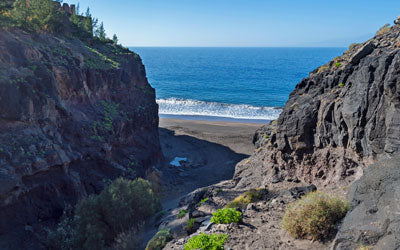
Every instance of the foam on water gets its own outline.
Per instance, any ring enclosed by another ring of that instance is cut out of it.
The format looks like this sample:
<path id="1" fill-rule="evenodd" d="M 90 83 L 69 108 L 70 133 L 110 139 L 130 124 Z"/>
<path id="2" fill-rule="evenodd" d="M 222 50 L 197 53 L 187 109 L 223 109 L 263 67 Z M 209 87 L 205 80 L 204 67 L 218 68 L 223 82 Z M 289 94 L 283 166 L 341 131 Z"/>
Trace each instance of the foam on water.
<path id="1" fill-rule="evenodd" d="M 159 114 L 172 115 L 202 116 L 220 117 L 224 117 L 238 119 L 267 120 L 272 120 L 277 119 L 282 110 L 272 107 L 259 107 L 250 105 L 240 104 L 230 104 L 214 102 L 207 102 L 195 100 L 187 99 L 171 98 L 166 99 L 156 99 L 159 106 Z"/>

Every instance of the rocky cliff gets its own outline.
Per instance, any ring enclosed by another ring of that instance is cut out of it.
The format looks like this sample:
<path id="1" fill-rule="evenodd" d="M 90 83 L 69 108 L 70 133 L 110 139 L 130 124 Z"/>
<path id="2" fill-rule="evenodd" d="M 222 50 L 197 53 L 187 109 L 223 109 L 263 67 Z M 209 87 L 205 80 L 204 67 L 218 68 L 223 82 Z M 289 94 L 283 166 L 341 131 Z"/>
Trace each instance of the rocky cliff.
<path id="1" fill-rule="evenodd" d="M 331 248 L 336 250 L 357 249 L 361 246 L 365 246 L 366 249 L 400 249 L 400 222 L 398 219 L 400 212 L 400 157 L 396 157 L 392 159 L 384 159 L 367 168 L 363 176 L 353 184 L 348 194 L 348 198 L 351 203 L 351 210 L 344 219 L 334 242 Z"/>
<path id="2" fill-rule="evenodd" d="M 337 185 L 343 182 L 352 180 L 354 176 L 359 177 L 362 173 L 362 168 L 368 164 L 375 162 L 380 156 L 390 156 L 399 152 L 400 147 L 400 24 L 390 27 L 386 27 L 380 30 L 375 37 L 362 44 L 354 44 L 341 56 L 313 71 L 296 86 L 281 114 L 277 120 L 259 130 L 255 136 L 254 141 L 259 150 L 246 162 L 238 166 L 235 179 L 239 186 L 250 182 L 256 185 L 263 185 L 273 182 L 300 180 L 325 186 L 332 184 Z"/>
<path id="3" fill-rule="evenodd" d="M 162 159 L 158 135 L 158 109 L 155 99 L 155 91 L 148 83 L 143 65 L 139 56 L 119 46 L 110 43 L 95 41 L 86 44 L 75 38 L 45 34 L 29 34 L 20 30 L 0 29 L 0 249 L 34 249 L 41 248 L 37 240 L 46 235 L 44 226 L 53 224 L 53 219 L 61 216 L 66 206 L 75 204 L 77 200 L 90 194 L 100 192 L 106 183 L 118 176 L 136 177 L 148 174 Z"/>

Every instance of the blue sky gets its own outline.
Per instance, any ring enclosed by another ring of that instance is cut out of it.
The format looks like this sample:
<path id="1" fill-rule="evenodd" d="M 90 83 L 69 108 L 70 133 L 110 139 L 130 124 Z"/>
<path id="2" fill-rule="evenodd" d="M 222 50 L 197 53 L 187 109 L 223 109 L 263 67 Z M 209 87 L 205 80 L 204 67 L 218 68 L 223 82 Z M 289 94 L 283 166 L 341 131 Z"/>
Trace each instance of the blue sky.
<path id="1" fill-rule="evenodd" d="M 353 42 L 360 42 L 368 39 L 377 30 L 386 23 L 392 24 L 395 17 L 400 14 L 400 0 L 337 0 L 333 1 L 309 0 L 184 0 L 64 0 L 68 3 L 80 3 L 82 12 L 89 5 L 93 15 L 103 21 L 108 35 L 112 36 L 115 32 L 124 46 L 218 46 L 261 47 L 265 46 L 296 47 L 333 46 L 344 47 Z"/>

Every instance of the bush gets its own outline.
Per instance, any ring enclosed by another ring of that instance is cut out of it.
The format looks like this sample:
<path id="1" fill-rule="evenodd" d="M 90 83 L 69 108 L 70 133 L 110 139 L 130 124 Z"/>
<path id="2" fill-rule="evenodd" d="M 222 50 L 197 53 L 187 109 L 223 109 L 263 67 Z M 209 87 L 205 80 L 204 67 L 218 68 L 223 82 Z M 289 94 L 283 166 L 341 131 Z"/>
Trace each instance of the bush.
<path id="1" fill-rule="evenodd" d="M 208 234 L 201 233 L 200 235 L 194 236 L 188 240 L 184 247 L 184 250 L 191 250 L 195 249 L 208 250 L 223 250 L 224 248 L 224 244 L 229 235 L 224 234 L 212 234 L 206 235 Z"/>
<path id="2" fill-rule="evenodd" d="M 314 240 L 320 240 L 328 237 L 337 222 L 345 216 L 349 208 L 348 202 L 317 191 L 308 194 L 297 201 L 289 205 L 283 217 L 282 224 L 283 228 L 291 235 L 296 238 L 303 238 L 310 237 Z"/>
<path id="3" fill-rule="evenodd" d="M 341 67 L 342 64 L 340 62 L 336 62 L 338 63 L 335 63 L 335 65 L 337 68 Z"/>
<path id="4" fill-rule="evenodd" d="M 72 231 L 68 234 L 57 234 L 57 231 L 63 232 L 60 228 L 67 222 L 61 221 L 53 238 L 61 245 L 56 247 L 66 249 L 72 248 L 85 249 L 101 249 L 113 242 L 117 235 L 134 227 L 138 227 L 143 223 L 145 219 L 152 215 L 161 207 L 158 198 L 154 195 L 149 182 L 142 179 L 138 179 L 133 181 L 119 178 L 112 183 L 98 195 L 92 195 L 78 203 L 75 209 L 75 213 L 73 220 L 69 219 L 69 224 Z"/>
<path id="5" fill-rule="evenodd" d="M 168 242 L 172 240 L 173 238 L 168 229 L 163 229 L 156 233 L 156 234 L 148 243 L 145 250 L 162 250 Z"/>
<path id="6" fill-rule="evenodd" d="M 249 191 L 248 191 L 243 195 L 241 195 L 237 197 L 231 202 L 226 205 L 225 208 L 244 208 L 250 203 L 252 203 L 261 200 L 264 192 L 267 190 L 263 189 L 253 189 Z"/>
<path id="7" fill-rule="evenodd" d="M 128 230 L 130 231 L 120 233 L 114 240 L 114 243 L 111 248 L 113 250 L 141 250 L 139 247 L 141 243 L 141 240 L 136 236 L 135 231 L 131 230 Z"/>
<path id="8" fill-rule="evenodd" d="M 225 208 L 223 209 L 218 209 L 217 212 L 213 213 L 213 215 L 211 219 L 211 222 L 213 222 L 217 224 L 223 224 L 236 223 L 241 221 L 242 219 L 242 213 L 233 208 Z"/>
<path id="9" fill-rule="evenodd" d="M 339 87 L 343 88 L 344 87 L 344 83 L 340 82 L 342 83 L 339 83 Z"/>
<path id="10" fill-rule="evenodd" d="M 390 29 L 390 24 L 385 24 L 384 26 L 379 29 L 376 33 L 376 35 L 382 35 L 389 31 Z"/>

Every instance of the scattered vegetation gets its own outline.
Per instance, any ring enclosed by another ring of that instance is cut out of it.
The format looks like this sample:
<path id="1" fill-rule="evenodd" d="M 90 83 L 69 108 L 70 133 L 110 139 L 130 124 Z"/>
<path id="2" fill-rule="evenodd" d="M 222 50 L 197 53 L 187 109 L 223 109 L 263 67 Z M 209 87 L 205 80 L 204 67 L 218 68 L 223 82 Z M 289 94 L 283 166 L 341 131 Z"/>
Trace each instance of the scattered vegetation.
<path id="1" fill-rule="evenodd" d="M 260 189 L 252 189 L 248 191 L 244 194 L 237 197 L 231 202 L 226 205 L 225 208 L 239 208 L 243 209 L 244 208 L 250 203 L 252 203 L 262 199 L 263 193 L 264 191 L 265 193 L 265 189 L 258 188 Z"/>
<path id="2" fill-rule="evenodd" d="M 338 198 L 333 197 L 324 193 L 316 191 L 308 194 L 297 201 L 288 206 L 282 220 L 282 227 L 291 235 L 296 238 L 303 238 L 310 237 L 314 240 L 321 240 L 329 236 L 334 227 L 335 223 L 336 223 L 345 216 L 349 208 L 348 202 Z"/>
<path id="3" fill-rule="evenodd" d="M 218 209 L 217 212 L 213 213 L 213 215 L 211 219 L 211 222 L 213 222 L 217 224 L 224 224 L 237 223 L 241 221 L 242 221 L 242 213 L 233 208 L 225 208 L 223 209 Z"/>
<path id="4" fill-rule="evenodd" d="M 208 234 L 200 233 L 200 235 L 194 236 L 188 240 L 184 247 L 184 250 L 191 250 L 195 249 L 208 250 L 223 250 L 224 248 L 224 244 L 229 235 L 224 234 Z"/>
<path id="5" fill-rule="evenodd" d="M 207 197 L 203 199 L 198 203 L 195 205 L 198 207 L 205 203 L 205 202 L 209 200 L 209 197 Z"/>
<path id="6" fill-rule="evenodd" d="M 180 210 L 177 217 L 180 218 L 182 218 L 190 211 L 186 210 Z"/>
<path id="7" fill-rule="evenodd" d="M 162 250 L 168 242 L 172 240 L 173 238 L 169 230 L 170 229 L 163 229 L 159 231 L 158 231 L 154 237 L 149 241 L 145 249 L 146 250 Z"/>
<path id="8" fill-rule="evenodd" d="M 0 26 L 5 27 L 17 27 L 30 32 L 37 32 L 44 31 L 54 33 L 69 33 L 73 36 L 83 40 L 91 40 L 94 38 L 104 42 L 117 44 L 118 40 L 115 34 L 112 40 L 107 38 L 105 29 L 103 23 L 97 24 L 99 23 L 97 18 L 92 17 L 89 7 L 86 11 L 86 13 L 80 13 L 79 4 L 71 15 L 66 13 L 59 7 L 63 0 L 16 0 L 12 5 L 11 1 L 5 0 L 0 1 Z M 70 24 L 65 23 L 69 18 Z"/>
<path id="9" fill-rule="evenodd" d="M 390 29 L 390 24 L 386 24 L 383 26 L 376 32 L 376 36 L 382 35 L 389 31 Z"/>
<path id="10" fill-rule="evenodd" d="M 339 62 L 336 62 L 335 65 L 337 68 L 341 67 L 343 65 Z"/>
<path id="11" fill-rule="evenodd" d="M 192 231 L 195 221 L 195 219 L 194 218 L 190 218 L 188 221 L 187 227 L 187 231 L 190 231 L 188 232 Z"/>
<path id="12" fill-rule="evenodd" d="M 140 227 L 143 223 L 145 219 L 152 215 L 159 210 L 160 206 L 159 199 L 154 195 L 149 182 L 142 179 L 130 180 L 119 178 L 113 182 L 98 195 L 92 195 L 78 203 L 75 209 L 73 216 L 64 216 L 55 231 L 49 235 L 50 243 L 54 249 L 101 249 L 112 244 L 118 235 L 131 229 Z"/>
<path id="13" fill-rule="evenodd" d="M 343 88 L 345 86 L 343 82 L 340 82 L 339 85 L 339 87 Z"/>

